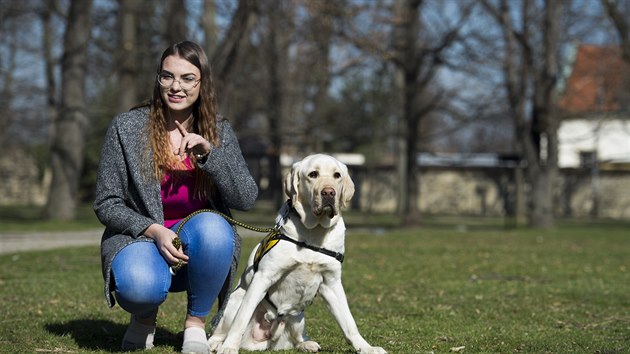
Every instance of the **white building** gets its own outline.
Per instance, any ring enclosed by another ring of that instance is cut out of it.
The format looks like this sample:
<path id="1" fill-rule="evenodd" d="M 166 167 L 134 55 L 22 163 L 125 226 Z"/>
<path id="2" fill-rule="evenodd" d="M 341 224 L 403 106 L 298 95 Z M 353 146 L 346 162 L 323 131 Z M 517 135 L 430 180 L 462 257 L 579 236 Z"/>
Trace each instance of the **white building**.
<path id="1" fill-rule="evenodd" d="M 595 166 L 617 169 L 630 163 L 630 84 L 630 67 L 622 60 L 619 48 L 615 46 L 599 46 L 582 44 L 576 48 L 560 98 L 559 107 L 564 117 L 558 129 L 559 168 L 573 168 Z M 597 160 L 597 165 L 592 164 Z"/>
<path id="2" fill-rule="evenodd" d="M 575 168 L 589 166 L 595 157 L 600 164 L 625 164 L 630 163 L 630 119 L 570 119 L 562 122 L 558 131 L 559 154 L 558 161 L 560 168 Z"/>

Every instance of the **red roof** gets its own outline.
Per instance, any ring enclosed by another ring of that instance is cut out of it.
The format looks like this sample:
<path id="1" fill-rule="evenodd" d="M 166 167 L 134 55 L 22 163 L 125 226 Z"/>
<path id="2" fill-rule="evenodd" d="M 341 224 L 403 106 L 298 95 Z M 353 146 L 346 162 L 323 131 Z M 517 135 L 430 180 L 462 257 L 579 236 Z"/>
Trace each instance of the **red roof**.
<path id="1" fill-rule="evenodd" d="M 623 75 L 623 71 L 630 73 L 630 66 L 622 61 L 619 47 L 606 47 L 591 45 L 579 45 L 572 71 L 568 79 L 565 91 L 559 101 L 559 106 L 562 111 L 573 113 L 614 112 L 621 110 L 621 105 L 623 86 L 623 78 L 628 76 Z"/>

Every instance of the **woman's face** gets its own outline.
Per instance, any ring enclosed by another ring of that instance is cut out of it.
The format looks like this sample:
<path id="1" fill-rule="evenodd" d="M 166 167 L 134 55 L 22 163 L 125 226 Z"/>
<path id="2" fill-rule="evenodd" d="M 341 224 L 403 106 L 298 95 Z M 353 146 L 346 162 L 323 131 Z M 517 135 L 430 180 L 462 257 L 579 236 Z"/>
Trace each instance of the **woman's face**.
<path id="1" fill-rule="evenodd" d="M 199 97 L 201 85 L 200 84 L 201 74 L 199 69 L 194 65 L 181 57 L 174 55 L 170 55 L 163 60 L 162 65 L 162 70 L 159 76 L 162 99 L 173 114 L 186 117 L 192 112 L 192 107 Z"/>

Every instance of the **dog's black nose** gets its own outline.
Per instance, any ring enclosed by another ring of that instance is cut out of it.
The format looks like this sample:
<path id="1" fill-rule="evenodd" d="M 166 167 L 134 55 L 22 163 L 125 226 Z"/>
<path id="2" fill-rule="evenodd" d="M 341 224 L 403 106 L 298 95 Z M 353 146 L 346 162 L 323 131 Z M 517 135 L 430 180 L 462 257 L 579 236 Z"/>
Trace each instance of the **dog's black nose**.
<path id="1" fill-rule="evenodd" d="M 331 187 L 327 187 L 322 189 L 321 193 L 320 193 L 322 197 L 327 198 L 333 197 L 336 195 L 336 191 L 332 188 Z"/>

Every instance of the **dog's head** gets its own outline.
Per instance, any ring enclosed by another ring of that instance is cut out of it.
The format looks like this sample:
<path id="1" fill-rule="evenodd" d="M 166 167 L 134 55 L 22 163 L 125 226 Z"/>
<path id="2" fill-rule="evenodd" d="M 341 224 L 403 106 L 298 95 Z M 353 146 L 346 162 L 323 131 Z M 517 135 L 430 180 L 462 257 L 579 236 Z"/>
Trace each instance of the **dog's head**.
<path id="1" fill-rule="evenodd" d="M 292 202 L 293 206 L 300 216 L 302 223 L 308 228 L 313 228 L 318 225 L 328 228 L 334 225 L 340 216 L 341 208 L 348 206 L 354 192 L 354 184 L 349 175 L 347 166 L 331 156 L 322 154 L 309 155 L 302 160 L 293 164 L 291 171 L 287 174 L 284 184 L 285 192 Z"/>

